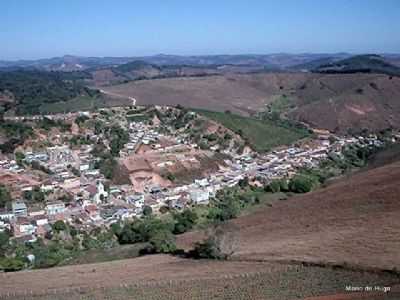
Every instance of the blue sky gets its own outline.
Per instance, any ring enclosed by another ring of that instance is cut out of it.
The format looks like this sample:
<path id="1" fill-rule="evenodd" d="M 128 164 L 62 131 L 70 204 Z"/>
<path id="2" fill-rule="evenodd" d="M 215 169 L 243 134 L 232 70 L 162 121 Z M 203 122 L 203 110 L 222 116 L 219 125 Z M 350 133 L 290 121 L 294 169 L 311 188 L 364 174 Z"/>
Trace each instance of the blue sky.
<path id="1" fill-rule="evenodd" d="M 172 0 L 147 0 L 143 1 L 127 0 L 0 0 L 0 59 L 26 59 L 50 57 L 68 54 L 87 56 L 123 56 L 150 55 L 159 53 L 188 55 L 203 54 L 273 53 L 282 52 L 294 53 L 309 52 L 340 52 L 363 53 L 381 52 L 400 53 L 400 0 L 281 0 L 277 1 L 261 0 L 238 1 L 234 0 L 188 0 L 184 1 Z"/>

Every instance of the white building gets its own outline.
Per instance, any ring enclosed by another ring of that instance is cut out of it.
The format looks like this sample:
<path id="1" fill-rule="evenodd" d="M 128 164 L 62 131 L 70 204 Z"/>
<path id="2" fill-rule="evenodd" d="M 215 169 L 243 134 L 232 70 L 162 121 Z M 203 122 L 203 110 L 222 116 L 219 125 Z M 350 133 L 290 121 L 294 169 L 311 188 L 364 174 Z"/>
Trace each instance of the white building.
<path id="1" fill-rule="evenodd" d="M 27 215 L 27 207 L 25 203 L 21 201 L 17 201 L 12 203 L 12 211 L 16 218 L 17 217 L 26 217 Z"/>
<path id="2" fill-rule="evenodd" d="M 62 213 L 66 212 L 65 211 L 65 205 L 63 202 L 59 201 L 57 202 L 47 204 L 46 209 L 47 216 L 48 215 L 54 215 Z"/>
<path id="3" fill-rule="evenodd" d="M 107 198 L 108 197 L 108 193 L 105 190 L 103 183 L 100 181 L 98 181 L 96 186 L 97 188 L 97 192 L 94 196 L 93 201 L 97 204 L 101 204 L 103 200 Z"/>
<path id="4" fill-rule="evenodd" d="M 194 189 L 189 192 L 191 200 L 196 204 L 208 204 L 210 195 L 209 191 L 200 189 Z"/>

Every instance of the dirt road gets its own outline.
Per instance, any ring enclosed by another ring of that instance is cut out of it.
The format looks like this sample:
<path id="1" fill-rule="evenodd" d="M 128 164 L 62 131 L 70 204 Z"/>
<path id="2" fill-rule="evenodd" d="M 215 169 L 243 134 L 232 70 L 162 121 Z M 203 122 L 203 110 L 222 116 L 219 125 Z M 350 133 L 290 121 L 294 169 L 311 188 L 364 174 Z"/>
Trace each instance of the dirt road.
<path id="1" fill-rule="evenodd" d="M 103 90 L 104 89 L 100 89 L 101 94 L 102 93 L 113 97 L 122 98 L 126 99 L 127 98 L 132 101 L 132 106 L 135 106 L 137 102 L 137 100 L 135 98 L 119 94 Z"/>

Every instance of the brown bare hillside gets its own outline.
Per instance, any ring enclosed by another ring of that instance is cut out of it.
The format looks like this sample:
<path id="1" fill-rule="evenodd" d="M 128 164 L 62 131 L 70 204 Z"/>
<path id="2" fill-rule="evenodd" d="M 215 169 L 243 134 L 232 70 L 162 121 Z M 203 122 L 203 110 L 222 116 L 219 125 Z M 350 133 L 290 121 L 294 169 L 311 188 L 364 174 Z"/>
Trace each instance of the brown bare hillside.
<path id="1" fill-rule="evenodd" d="M 328 187 L 306 195 L 292 197 L 285 201 L 278 202 L 271 207 L 266 207 L 254 213 L 232 221 L 240 228 L 239 233 L 240 246 L 235 258 L 247 260 L 288 261 L 292 260 L 328 264 L 346 264 L 364 268 L 391 269 L 400 269 L 400 241 L 399 237 L 400 227 L 400 184 L 400 162 L 397 162 L 374 169 L 368 170 L 337 182 Z M 200 238 L 199 233 L 190 233 L 181 237 L 180 243 L 189 249 L 192 242 Z"/>
<path id="2" fill-rule="evenodd" d="M 250 299 L 285 300 L 299 299 L 306 297 L 327 295 L 339 293 L 343 294 L 345 285 L 350 283 L 356 286 L 371 285 L 390 286 L 397 283 L 398 279 L 388 274 L 363 273 L 345 270 L 334 270 L 329 268 L 257 262 L 190 260 L 181 259 L 168 256 L 155 255 L 134 259 L 93 264 L 61 267 L 41 270 L 2 274 L 2 283 L 0 287 L 0 298 L 5 299 L 103 299 L 211 299 Z M 358 292 L 345 300 L 365 299 L 397 299 L 386 297 L 384 293 L 372 294 L 373 298 L 361 298 Z"/>
<path id="3" fill-rule="evenodd" d="M 118 94 L 134 97 L 141 104 L 175 105 L 179 104 L 188 107 L 200 108 L 219 111 L 229 110 L 244 114 L 246 114 L 264 109 L 264 105 L 274 100 L 283 94 L 293 93 L 297 89 L 301 87 L 303 82 L 310 76 L 316 76 L 312 74 L 294 73 L 272 73 L 268 74 L 232 74 L 228 75 L 186 78 L 174 78 L 137 81 L 115 86 L 103 88 L 106 90 Z"/>
<path id="4" fill-rule="evenodd" d="M 371 130 L 378 130 L 392 127 L 395 128 L 400 128 L 400 78 L 383 75 L 355 74 L 351 75 L 331 75 L 326 77 L 322 77 L 316 81 L 305 83 L 305 88 L 297 93 L 299 101 L 298 106 L 299 108 L 293 112 L 291 116 L 296 119 L 303 121 L 317 127 L 328 129 L 332 131 L 345 132 L 350 129 L 355 130 L 360 130 L 365 128 Z"/>
<path id="5" fill-rule="evenodd" d="M 190 107 L 221 111 L 228 110 L 243 114 L 253 113 L 264 109 L 265 105 L 285 95 L 291 100 L 296 108 L 288 115 L 293 118 L 310 124 L 314 126 L 340 132 L 346 132 L 350 128 L 357 130 L 365 128 L 372 130 L 378 130 L 390 127 L 400 128 L 400 78 L 376 74 L 323 74 L 301 73 L 271 73 L 267 74 L 234 74 L 222 76 L 213 76 L 194 78 L 174 78 L 138 81 L 105 88 L 108 92 L 134 97 L 141 104 L 175 105 L 179 104 Z"/>
<path id="6" fill-rule="evenodd" d="M 256 85 L 251 86 L 245 81 L 237 79 L 237 76 L 228 77 L 220 76 L 209 76 L 211 77 L 187 78 L 180 78 L 149 80 L 138 81 L 116 86 L 109 87 L 104 89 L 111 92 L 123 95 L 129 95 L 137 99 L 138 104 L 147 104 L 174 105 L 181 104 L 187 107 L 202 108 L 206 108 L 214 110 L 223 111 L 228 109 L 236 112 L 243 113 L 250 111 L 256 111 L 260 109 L 266 100 L 265 93 L 261 88 Z"/>

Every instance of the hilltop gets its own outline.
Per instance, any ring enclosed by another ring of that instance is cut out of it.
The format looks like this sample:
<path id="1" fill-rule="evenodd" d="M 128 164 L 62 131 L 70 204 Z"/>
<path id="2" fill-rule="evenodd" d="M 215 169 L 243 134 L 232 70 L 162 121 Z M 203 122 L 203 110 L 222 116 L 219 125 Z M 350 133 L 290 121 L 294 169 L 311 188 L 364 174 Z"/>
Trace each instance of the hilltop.
<path id="1" fill-rule="evenodd" d="M 400 76 L 400 67 L 394 65 L 386 61 L 384 57 L 379 55 L 372 54 L 368 55 L 361 55 L 355 56 L 342 60 L 321 65 L 313 69 L 311 71 L 322 73 L 378 73 L 391 75 Z"/>
<path id="2" fill-rule="evenodd" d="M 389 128 L 400 128 L 400 109 L 399 105 L 400 91 L 400 78 L 381 74 L 330 74 L 308 73 L 270 73 L 266 74 L 227 74 L 223 76 L 210 76 L 195 78 L 172 78 L 138 81 L 102 88 L 107 91 L 129 97 L 134 97 L 140 104 L 151 105 L 182 105 L 186 107 L 205 109 L 223 112 L 227 110 L 244 115 L 255 114 L 265 110 L 268 104 L 286 102 L 285 106 L 281 107 L 278 113 L 282 113 L 295 120 L 309 124 L 313 127 L 322 128 L 341 133 L 345 133 L 349 130 L 358 131 L 365 129 L 372 131 L 377 131 Z"/>

